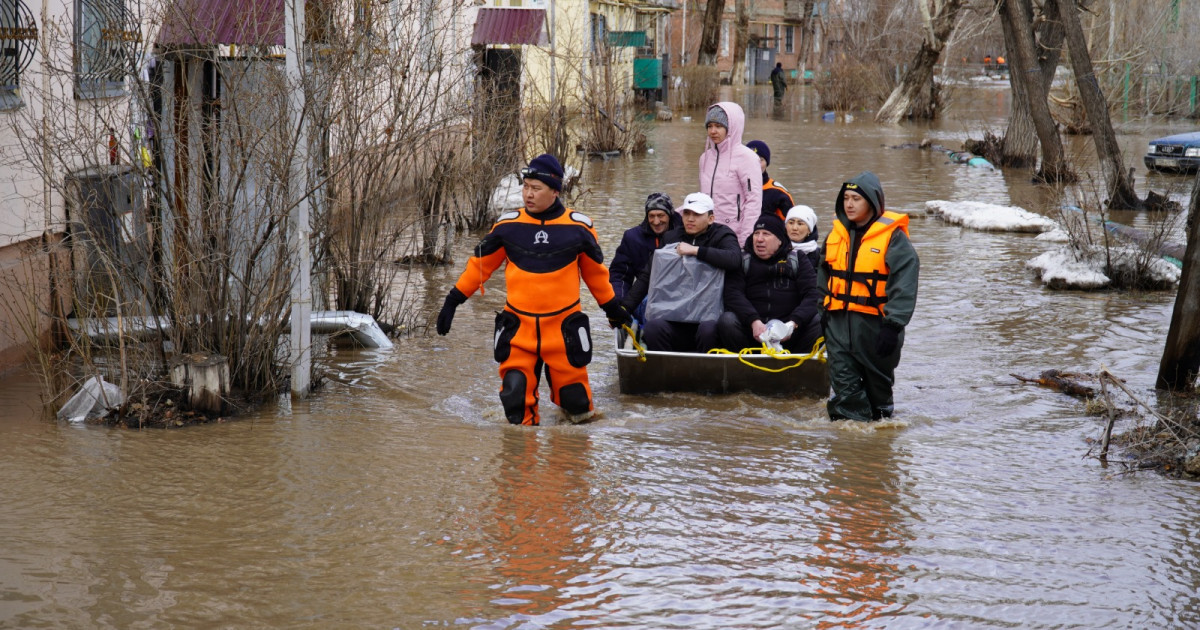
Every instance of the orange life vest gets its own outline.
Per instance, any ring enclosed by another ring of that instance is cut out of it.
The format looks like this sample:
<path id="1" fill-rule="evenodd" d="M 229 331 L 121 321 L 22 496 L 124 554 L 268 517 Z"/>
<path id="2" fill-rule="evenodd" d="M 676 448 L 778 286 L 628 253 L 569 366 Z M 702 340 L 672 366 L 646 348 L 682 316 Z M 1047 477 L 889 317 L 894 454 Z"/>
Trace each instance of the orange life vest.
<path id="1" fill-rule="evenodd" d="M 850 260 L 851 239 L 843 221 L 835 221 L 825 246 L 825 258 L 829 271 L 825 308 L 830 311 L 846 310 L 883 316 L 883 305 L 887 302 L 886 289 L 889 270 L 885 261 L 888 247 L 894 230 L 899 229 L 908 235 L 908 215 L 885 211 L 879 218 L 870 224 L 857 249 L 854 260 Z"/>

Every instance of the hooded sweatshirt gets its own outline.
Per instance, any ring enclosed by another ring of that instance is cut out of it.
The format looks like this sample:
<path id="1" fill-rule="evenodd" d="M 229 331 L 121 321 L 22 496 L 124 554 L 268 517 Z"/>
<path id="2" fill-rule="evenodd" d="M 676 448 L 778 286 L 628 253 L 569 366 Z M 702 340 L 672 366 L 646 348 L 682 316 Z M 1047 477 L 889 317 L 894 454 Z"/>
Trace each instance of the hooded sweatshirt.
<path id="1" fill-rule="evenodd" d="M 884 321 L 897 328 L 902 328 L 908 324 L 914 312 L 918 287 L 919 259 L 908 237 L 903 230 L 893 230 L 884 260 L 889 269 L 886 290 L 887 301 L 884 307 Z M 870 227 L 886 210 L 882 186 L 877 176 L 869 171 L 864 171 L 844 183 L 838 194 L 835 204 L 836 220 L 845 226 L 850 240 L 850 259 L 854 260 L 862 237 Z M 872 204 L 872 219 L 860 228 L 847 218 L 844 208 L 843 197 L 848 184 L 855 184 L 859 193 Z M 824 290 L 828 288 L 829 269 L 824 257 L 824 246 L 821 265 L 818 270 L 818 286 Z"/>
<path id="2" fill-rule="evenodd" d="M 648 221 L 650 209 L 646 209 L 646 216 L 640 224 L 625 231 L 609 267 L 611 283 L 618 299 L 623 298 L 639 272 L 648 264 L 654 250 L 661 246 L 666 233 L 676 228 L 682 228 L 682 220 L 678 212 L 667 211 L 669 219 L 667 230 L 661 235 L 656 235 L 651 228 Z"/>
<path id="3" fill-rule="evenodd" d="M 762 175 L 757 154 L 742 143 L 746 116 L 740 106 L 731 102 L 720 102 L 712 106 L 725 112 L 728 119 L 728 135 L 719 145 L 706 138 L 705 149 L 699 159 L 700 191 L 709 195 L 714 200 L 716 224 L 725 225 L 734 231 L 740 244 L 744 243 L 751 234 L 762 209 Z"/>

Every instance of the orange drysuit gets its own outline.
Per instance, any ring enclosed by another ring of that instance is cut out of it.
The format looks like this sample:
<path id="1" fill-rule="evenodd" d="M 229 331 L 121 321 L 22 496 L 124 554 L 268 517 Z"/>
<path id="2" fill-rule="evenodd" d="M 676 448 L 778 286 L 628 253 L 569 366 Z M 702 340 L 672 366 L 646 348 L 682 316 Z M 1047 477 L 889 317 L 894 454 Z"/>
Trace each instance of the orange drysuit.
<path id="1" fill-rule="evenodd" d="M 539 425 L 538 388 L 541 371 L 545 370 L 552 393 L 552 400 L 572 416 L 589 413 L 593 408 L 586 366 L 591 361 L 592 349 L 589 321 L 580 304 L 580 277 L 598 302 L 604 305 L 615 297 L 590 218 L 566 208 L 558 201 L 542 213 L 530 214 L 524 208 L 502 214 L 490 232 L 480 241 L 454 287 L 469 297 L 505 262 L 506 306 L 496 317 L 494 352 L 502 382 L 500 397 L 508 421 L 514 424 Z"/>

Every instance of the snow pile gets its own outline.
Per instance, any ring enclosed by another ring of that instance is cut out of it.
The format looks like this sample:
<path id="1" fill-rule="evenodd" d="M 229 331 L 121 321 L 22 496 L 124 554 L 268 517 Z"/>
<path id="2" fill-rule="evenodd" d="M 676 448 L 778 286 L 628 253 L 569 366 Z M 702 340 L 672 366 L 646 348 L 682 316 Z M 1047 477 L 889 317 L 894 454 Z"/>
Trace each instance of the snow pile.
<path id="1" fill-rule="evenodd" d="M 1050 242 L 1065 243 L 1070 242 L 1070 234 L 1060 226 L 1056 226 L 1051 230 L 1040 234 L 1035 237 L 1035 240 Z"/>
<path id="2" fill-rule="evenodd" d="M 968 228 L 987 231 L 997 231 L 1039 233 L 1053 230 L 1056 226 L 1055 222 L 1045 217 L 1027 211 L 1019 207 L 998 205 L 971 201 L 956 201 L 932 200 L 926 202 L 926 212 L 939 217 L 952 224 L 959 224 Z"/>
<path id="3" fill-rule="evenodd" d="M 1067 289 L 1090 290 L 1107 288 L 1114 285 L 1147 289 L 1168 289 L 1177 285 L 1182 271 L 1162 258 L 1147 258 L 1145 253 L 1135 248 L 1121 247 L 1110 249 L 1107 254 L 1100 248 L 1080 254 L 1067 248 L 1062 248 L 1044 253 L 1026 263 L 1027 267 L 1033 270 L 1045 286 L 1052 289 Z"/>
<path id="4" fill-rule="evenodd" d="M 522 182 L 516 174 L 507 174 L 501 180 L 497 187 L 493 190 L 489 202 L 489 207 L 498 213 L 504 211 L 523 207 L 524 203 L 522 195 Z"/>
<path id="5" fill-rule="evenodd" d="M 1111 281 L 1103 272 L 1103 260 L 1077 261 L 1068 249 L 1059 249 L 1046 252 L 1027 262 L 1026 266 L 1034 271 L 1043 284 L 1052 289 L 1078 289 L 1089 290 L 1107 287 Z"/>

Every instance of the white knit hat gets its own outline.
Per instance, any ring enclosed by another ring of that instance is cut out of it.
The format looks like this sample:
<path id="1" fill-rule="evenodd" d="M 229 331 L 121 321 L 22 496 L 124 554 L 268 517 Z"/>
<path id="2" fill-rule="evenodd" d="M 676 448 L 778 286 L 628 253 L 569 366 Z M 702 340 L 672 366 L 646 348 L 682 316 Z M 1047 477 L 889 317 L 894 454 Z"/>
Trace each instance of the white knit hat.
<path id="1" fill-rule="evenodd" d="M 814 210 L 810 207 L 806 205 L 798 205 L 792 207 L 788 212 L 786 216 L 786 221 L 797 218 L 806 223 L 810 231 L 815 229 L 817 222 L 817 217 Z"/>

